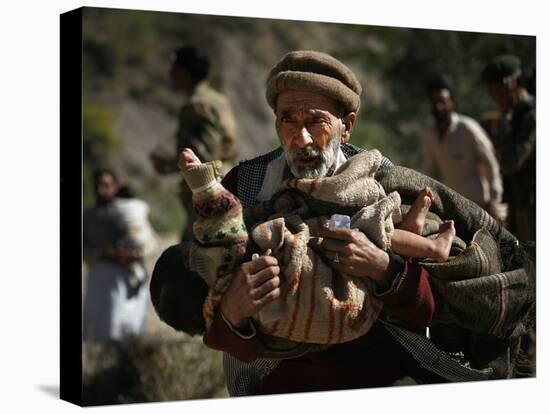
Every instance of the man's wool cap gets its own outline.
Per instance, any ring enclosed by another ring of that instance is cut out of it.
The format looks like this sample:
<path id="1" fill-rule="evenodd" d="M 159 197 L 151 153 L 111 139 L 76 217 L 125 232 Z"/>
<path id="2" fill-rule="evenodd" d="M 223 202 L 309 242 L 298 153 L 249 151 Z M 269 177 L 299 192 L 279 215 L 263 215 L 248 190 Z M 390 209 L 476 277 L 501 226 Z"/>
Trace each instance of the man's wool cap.
<path id="1" fill-rule="evenodd" d="M 293 51 L 285 55 L 275 66 L 271 71 L 266 82 L 266 98 L 269 105 L 275 110 L 277 97 L 280 93 L 290 90 L 297 90 L 318 93 L 329 97 L 341 103 L 347 112 L 358 112 L 360 105 L 361 85 L 352 71 L 340 61 L 325 53 L 314 51 Z"/>
<path id="2" fill-rule="evenodd" d="M 521 74 L 521 60 L 516 56 L 507 54 L 498 56 L 488 63 L 482 72 L 481 77 L 483 82 L 486 83 L 502 82 L 506 78 L 513 75 L 517 75 Z"/>

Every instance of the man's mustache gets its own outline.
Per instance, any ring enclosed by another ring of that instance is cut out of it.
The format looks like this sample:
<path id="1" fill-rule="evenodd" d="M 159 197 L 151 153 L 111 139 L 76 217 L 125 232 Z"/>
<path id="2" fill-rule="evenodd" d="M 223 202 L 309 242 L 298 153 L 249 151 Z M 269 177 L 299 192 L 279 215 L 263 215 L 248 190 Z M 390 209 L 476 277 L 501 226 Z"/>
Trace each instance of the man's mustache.
<path id="1" fill-rule="evenodd" d="M 300 157 L 317 157 L 321 155 L 322 154 L 322 150 L 320 148 L 316 148 L 313 146 L 303 148 L 299 148 L 291 150 L 290 154 L 293 158 Z"/>

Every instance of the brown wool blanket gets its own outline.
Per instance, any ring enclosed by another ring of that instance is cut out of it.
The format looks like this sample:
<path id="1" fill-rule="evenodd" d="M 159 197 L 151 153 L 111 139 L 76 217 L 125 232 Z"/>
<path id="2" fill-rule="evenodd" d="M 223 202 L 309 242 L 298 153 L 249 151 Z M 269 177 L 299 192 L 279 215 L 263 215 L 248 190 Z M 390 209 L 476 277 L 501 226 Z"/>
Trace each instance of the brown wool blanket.
<path id="1" fill-rule="evenodd" d="M 292 179 L 283 182 L 274 197 L 243 212 L 237 200 L 218 184 L 193 196 L 200 219 L 195 225 L 197 241 L 193 248 L 190 261 L 193 268 L 206 279 L 211 288 L 203 310 L 207 325 L 231 280 L 231 270 L 242 261 L 247 235 L 265 250 L 271 249 L 278 258 L 282 268 L 283 316 L 274 322 L 259 320 L 260 329 L 259 336 L 275 358 L 287 358 L 323 348 L 329 344 L 348 341 L 365 333 L 378 317 L 399 324 L 398 320 L 373 297 L 367 279 L 335 274 L 326 259 L 313 249 L 319 241 L 315 236 L 318 228 L 326 223 L 331 213 L 352 215 L 352 226 L 361 230 L 381 248 L 388 249 L 394 222 L 398 222 L 422 189 L 428 186 L 434 191 L 434 199 L 422 234 L 427 237 L 436 237 L 441 219 L 454 219 L 457 232 L 450 258 L 446 263 L 421 262 L 429 271 L 440 311 L 431 330 L 433 343 L 440 349 L 450 352 L 467 349 L 472 364 L 483 367 L 506 354 L 511 339 L 516 338 L 524 332 L 534 305 L 534 266 L 528 267 L 515 238 L 501 227 L 483 210 L 444 185 L 412 170 L 401 167 L 379 168 L 380 156 L 378 150 L 352 156 L 333 176 L 317 180 Z M 510 365 L 502 359 L 503 371 Z"/>
<path id="2" fill-rule="evenodd" d="M 374 150 L 359 154 L 342 165 L 332 176 L 316 180 L 294 179 L 285 181 L 280 185 L 278 193 L 268 202 L 259 205 L 252 209 L 255 224 L 247 236 L 240 202 L 217 181 L 215 165 L 211 163 L 201 164 L 184 172 L 184 177 L 193 190 L 193 202 L 198 218 L 193 225 L 195 240 L 190 250 L 190 268 L 199 273 L 209 286 L 209 291 L 203 307 L 203 314 L 208 328 L 222 298 L 232 279 L 232 271 L 243 259 L 248 235 L 264 251 L 270 249 L 279 260 L 283 273 L 283 297 L 258 315 L 257 321 L 263 333 L 297 342 L 328 345 L 352 340 L 366 333 L 381 312 L 382 304 L 373 298 L 367 278 L 353 278 L 343 274 L 336 274 L 322 256 L 318 255 L 310 245 L 315 245 L 317 230 L 329 220 L 328 212 L 353 212 L 352 227 L 363 231 L 382 248 L 389 249 L 394 220 L 400 220 L 399 195 L 395 192 L 387 196 L 374 176 L 380 165 L 382 157 L 379 151 Z M 265 319 L 271 308 L 279 306 L 278 318 Z"/>
<path id="3" fill-rule="evenodd" d="M 429 210 L 439 217 L 454 220 L 457 234 L 466 244 L 461 246 L 458 241 L 453 247 L 452 256 L 446 263 L 422 262 L 430 274 L 433 286 L 441 298 L 442 309 L 438 323 L 455 325 L 477 333 L 503 338 L 517 335 L 524 331 L 529 311 L 534 305 L 534 266 L 530 267 L 530 261 L 522 255 L 516 239 L 513 235 L 499 225 L 488 213 L 469 200 L 435 180 L 407 168 L 395 167 L 381 170 L 375 175 L 386 191 L 398 191 L 404 203 L 411 203 L 422 188 L 431 187 L 434 193 L 434 200 Z M 426 236 L 435 235 L 437 226 L 431 225 L 428 219 L 423 234 Z"/>
<path id="4" fill-rule="evenodd" d="M 382 248 L 389 249 L 394 220 L 400 220 L 401 216 L 399 195 L 395 192 L 387 196 L 374 177 L 382 158 L 379 151 L 373 150 L 356 155 L 341 166 L 332 176 L 319 179 L 291 179 L 284 181 L 270 201 L 256 206 L 246 214 L 249 221 L 251 213 L 255 223 L 250 234 L 253 241 L 263 250 L 270 249 L 281 265 L 282 273 L 282 299 L 270 306 L 284 308 L 275 322 L 267 323 L 260 318 L 258 322 L 264 333 L 294 341 L 328 345 L 350 341 L 366 333 L 377 318 L 383 306 L 372 294 L 367 278 L 359 278 L 336 273 L 314 247 L 319 240 L 316 236 L 320 227 L 326 225 L 330 217 L 329 213 L 354 212 L 351 222 L 352 227 L 363 231 Z"/>
<path id="5" fill-rule="evenodd" d="M 423 236 L 435 237 L 442 219 L 454 219 L 457 232 L 449 260 L 443 264 L 428 260 L 420 261 L 430 273 L 433 286 L 442 308 L 437 321 L 443 333 L 447 327 L 473 333 L 469 337 L 471 342 L 482 343 L 487 337 L 507 338 L 524 333 L 530 311 L 534 304 L 534 268 L 526 269 L 521 255 L 517 254 L 517 239 L 500 226 L 483 209 L 437 181 L 407 168 L 397 166 L 379 170 L 375 178 L 385 190 L 378 193 L 378 201 L 367 195 L 368 200 L 361 199 L 361 189 L 365 189 L 365 179 L 373 181 L 369 172 L 360 178 L 353 167 L 365 162 L 358 154 L 349 160 L 347 168 L 332 177 L 335 181 L 331 184 L 320 180 L 286 180 L 270 202 L 263 203 L 245 211 L 245 219 L 248 223 L 261 221 L 252 231 L 253 240 L 264 249 L 271 248 L 282 264 L 283 274 L 283 299 L 287 316 L 265 327 L 267 345 L 279 350 L 274 356 L 284 356 L 286 349 L 293 349 L 296 345 L 291 341 L 327 344 L 349 340 L 366 333 L 377 317 L 392 318 L 387 312 L 380 315 L 381 305 L 372 295 L 365 279 L 335 275 L 328 264 L 311 248 L 316 242 L 315 229 L 326 222 L 328 215 L 336 212 L 353 216 L 352 224 L 359 216 L 363 206 L 390 203 L 391 207 L 378 208 L 378 214 L 366 214 L 377 218 L 378 227 L 361 228 L 370 237 L 374 237 L 380 247 L 387 248 L 387 241 L 394 225 L 407 210 L 422 189 L 428 186 L 434 191 L 434 199 L 424 227 Z M 398 193 L 403 204 L 399 209 L 399 198 L 389 202 Z M 312 293 L 316 290 L 324 292 L 324 296 Z M 343 178 L 348 184 L 337 181 Z"/>

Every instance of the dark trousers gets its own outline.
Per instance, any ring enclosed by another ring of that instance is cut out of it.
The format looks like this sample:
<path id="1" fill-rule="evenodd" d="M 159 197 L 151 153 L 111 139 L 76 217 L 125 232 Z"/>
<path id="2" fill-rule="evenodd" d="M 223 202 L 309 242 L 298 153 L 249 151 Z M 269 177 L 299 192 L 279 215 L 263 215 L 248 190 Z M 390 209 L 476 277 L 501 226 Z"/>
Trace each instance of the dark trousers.
<path id="1" fill-rule="evenodd" d="M 448 382 L 448 381 L 423 368 L 419 364 L 392 336 L 381 324 L 376 323 L 369 332 L 360 338 L 350 342 L 333 346 L 327 350 L 308 354 L 299 358 L 283 360 L 279 366 L 262 380 L 260 387 L 260 394 L 270 394 L 300 392 L 339 390 L 390 386 L 396 384 L 430 384 Z"/>

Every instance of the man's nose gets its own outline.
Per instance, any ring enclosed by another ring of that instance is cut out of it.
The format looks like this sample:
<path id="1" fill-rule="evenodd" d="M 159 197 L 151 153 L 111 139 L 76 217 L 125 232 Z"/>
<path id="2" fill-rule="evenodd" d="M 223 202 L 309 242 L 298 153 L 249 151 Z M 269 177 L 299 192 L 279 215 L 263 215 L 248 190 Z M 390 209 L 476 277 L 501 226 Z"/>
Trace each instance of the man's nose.
<path id="1" fill-rule="evenodd" d="M 312 143 L 313 143 L 313 139 L 310 133 L 307 129 L 306 126 L 302 125 L 303 126 L 298 127 L 294 134 L 293 141 L 294 145 L 298 146 L 300 148 L 304 148 Z"/>

